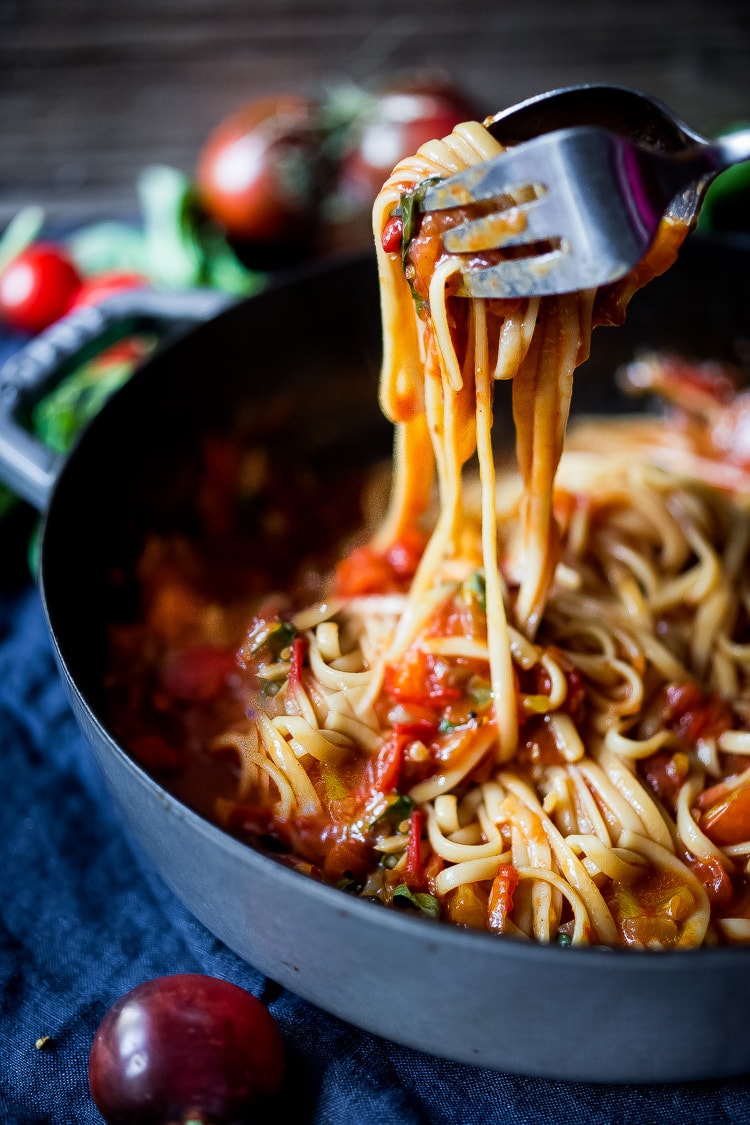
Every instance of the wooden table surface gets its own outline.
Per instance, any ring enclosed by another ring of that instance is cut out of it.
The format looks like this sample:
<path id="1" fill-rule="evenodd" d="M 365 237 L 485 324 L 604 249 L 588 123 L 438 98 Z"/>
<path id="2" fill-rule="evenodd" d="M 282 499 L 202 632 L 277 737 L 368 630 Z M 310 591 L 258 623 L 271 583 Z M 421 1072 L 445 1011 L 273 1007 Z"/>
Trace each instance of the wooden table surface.
<path id="1" fill-rule="evenodd" d="M 220 118 L 254 95 L 284 90 L 315 91 L 323 82 L 352 81 L 373 83 L 387 73 L 415 66 L 443 67 L 489 112 L 546 89 L 575 82 L 606 81 L 628 84 L 660 97 L 697 129 L 708 132 L 750 115 L 750 4 L 745 0 L 576 0 L 528 0 L 514 6 L 503 0 L 219 0 L 128 0 L 127 5 L 105 0 L 0 0 L 0 225 L 25 203 L 41 203 L 52 217 L 73 218 L 124 214 L 135 211 L 134 179 L 142 166 L 158 160 L 191 172 L 202 140 Z"/>

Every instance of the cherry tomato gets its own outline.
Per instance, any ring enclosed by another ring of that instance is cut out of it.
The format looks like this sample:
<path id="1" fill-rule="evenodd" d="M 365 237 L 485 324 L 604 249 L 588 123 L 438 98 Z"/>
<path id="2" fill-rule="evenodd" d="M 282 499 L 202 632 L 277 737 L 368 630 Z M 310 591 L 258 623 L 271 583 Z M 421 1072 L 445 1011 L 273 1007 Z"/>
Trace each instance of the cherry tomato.
<path id="1" fill-rule="evenodd" d="M 147 287 L 150 283 L 144 275 L 134 272 L 112 270 L 94 275 L 83 282 L 74 297 L 70 306 L 71 310 L 94 305 L 120 292 L 138 288 Z"/>
<path id="2" fill-rule="evenodd" d="M 222 225 L 230 237 L 254 242 L 269 243 L 295 236 L 314 216 L 318 192 L 319 145 L 315 123 L 315 106 L 307 98 L 291 95 L 275 95 L 252 101 L 222 122 L 209 136 L 199 156 L 195 177 L 199 198 L 208 215 Z"/>
<path id="3" fill-rule="evenodd" d="M 458 123 L 478 118 L 476 107 L 451 83 L 416 79 L 394 84 L 375 98 L 353 130 L 355 142 L 342 162 L 341 177 L 342 191 L 363 205 L 371 203 L 397 163 L 416 152 L 421 145 L 432 139 L 439 139 L 449 134 Z"/>
<path id="4" fill-rule="evenodd" d="M 107 1012 L 94 1037 L 89 1058 L 89 1084 L 95 1104 L 109 1125 L 162 1125 L 187 1119 L 218 1125 L 227 1125 L 246 1118 L 254 1105 L 280 1091 L 285 1067 L 284 1045 L 278 1026 L 263 1003 L 241 988 L 223 980 L 198 974 L 181 974 L 148 980 L 117 1001 Z"/>
<path id="5" fill-rule="evenodd" d="M 744 842 L 750 835 L 750 786 L 742 786 L 727 791 L 725 795 L 705 811 L 700 822 L 700 826 L 706 835 L 715 843 L 721 847 Z"/>
<path id="6" fill-rule="evenodd" d="M 50 243 L 37 243 L 28 247 L 10 262 L 0 275 L 0 317 L 10 328 L 30 333 L 36 333 L 47 327 L 67 312 L 81 284 L 81 278 L 71 258 L 63 247 Z"/>

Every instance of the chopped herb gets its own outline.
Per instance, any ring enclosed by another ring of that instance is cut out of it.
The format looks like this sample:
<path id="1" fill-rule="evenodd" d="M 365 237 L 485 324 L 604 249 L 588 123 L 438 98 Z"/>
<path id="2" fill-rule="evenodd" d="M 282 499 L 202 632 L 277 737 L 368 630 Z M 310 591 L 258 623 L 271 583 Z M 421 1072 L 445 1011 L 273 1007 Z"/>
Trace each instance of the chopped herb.
<path id="1" fill-rule="evenodd" d="M 338 882 L 337 887 L 345 892 L 358 895 L 361 895 L 364 888 L 362 883 L 354 878 L 351 872 L 347 870 Z"/>
<path id="2" fill-rule="evenodd" d="M 370 828 L 374 828 L 375 826 L 384 822 L 390 825 L 398 826 L 401 822 L 409 817 L 414 807 L 414 802 L 408 795 L 402 794 L 394 794 L 392 798 L 387 805 L 377 816 L 371 823 Z"/>
<path id="3" fill-rule="evenodd" d="M 279 691 L 282 685 L 283 681 L 279 680 L 263 680 L 261 686 L 261 691 L 262 695 L 269 698 L 275 696 Z"/>
<path id="4" fill-rule="evenodd" d="M 483 570 L 477 568 L 463 584 L 464 591 L 470 596 L 474 598 L 482 610 L 486 612 L 486 585 L 485 576 Z"/>
<path id="5" fill-rule="evenodd" d="M 560 946 L 567 947 L 571 946 L 572 942 L 571 936 L 566 933 L 562 932 L 557 935 L 557 941 Z"/>
<path id="6" fill-rule="evenodd" d="M 451 731 L 461 729 L 471 725 L 477 720 L 477 711 L 472 709 L 466 714 L 465 718 L 455 722 L 443 717 L 438 726 L 438 733 L 447 733 Z"/>
<path id="7" fill-rule="evenodd" d="M 492 693 L 491 684 L 487 681 L 478 676 L 473 676 L 469 682 L 467 688 L 468 693 L 477 705 L 480 710 L 488 706 L 492 699 Z"/>
<path id="8" fill-rule="evenodd" d="M 427 916 L 433 919 L 438 919 L 440 915 L 440 908 L 437 899 L 430 894 L 421 892 L 413 893 L 406 884 L 400 884 L 394 889 L 393 905 L 404 907 L 413 906 Z"/>
<path id="9" fill-rule="evenodd" d="M 440 181 L 441 177 L 435 176 L 423 180 L 410 191 L 402 194 L 398 212 L 402 219 L 403 224 L 401 252 L 402 256 L 402 266 L 407 277 L 413 297 L 417 305 L 417 311 L 421 312 L 425 302 L 421 296 L 415 290 L 413 284 L 406 271 L 408 253 L 411 241 L 417 232 L 418 224 L 418 218 L 425 195 L 428 188 Z"/>
<path id="10" fill-rule="evenodd" d="M 273 659 L 278 659 L 283 651 L 290 646 L 297 635 L 297 631 L 291 623 L 280 621 L 273 626 L 270 632 L 264 634 L 261 640 L 256 641 L 252 646 L 250 651 L 254 655 L 266 648 Z"/>

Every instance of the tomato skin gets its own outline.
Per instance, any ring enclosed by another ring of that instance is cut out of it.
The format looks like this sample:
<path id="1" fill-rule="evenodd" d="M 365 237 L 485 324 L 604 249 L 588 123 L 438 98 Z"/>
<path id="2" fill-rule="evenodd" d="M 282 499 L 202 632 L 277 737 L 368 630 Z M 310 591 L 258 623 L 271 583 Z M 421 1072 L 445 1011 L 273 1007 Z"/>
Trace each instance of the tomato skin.
<path id="1" fill-rule="evenodd" d="M 355 549 L 337 565 L 335 579 L 337 595 L 345 597 L 401 591 L 405 589 L 416 571 L 427 541 L 420 531 L 410 530 L 383 552 L 366 545 Z"/>
<path id="2" fill-rule="evenodd" d="M 476 110 L 460 92 L 447 83 L 420 83 L 416 81 L 382 91 L 365 113 L 356 130 L 356 143 L 342 161 L 341 180 L 344 192 L 364 205 L 372 202 L 395 166 L 403 159 L 416 153 L 420 146 L 430 140 L 439 139 L 451 133 L 457 124 L 477 118 Z"/>
<path id="3" fill-rule="evenodd" d="M 382 743 L 376 754 L 368 760 L 364 776 L 359 789 L 359 800 L 363 803 L 367 803 L 377 794 L 386 795 L 397 790 L 403 762 L 404 750 L 409 741 L 408 736 L 394 733 Z"/>
<path id="4" fill-rule="evenodd" d="M 0 275 L 0 319 L 13 329 L 34 334 L 48 327 L 67 312 L 82 283 L 80 274 L 64 247 L 51 243 L 35 243 L 24 250 L 9 263 Z"/>
<path id="5" fill-rule="evenodd" d="M 381 238 L 382 249 L 387 253 L 392 254 L 400 253 L 402 249 L 403 231 L 403 220 L 399 215 L 394 215 L 386 222 Z"/>
<path id="6" fill-rule="evenodd" d="M 461 697 L 461 690 L 450 681 L 449 674 L 436 657 L 418 648 L 412 648 L 405 653 L 397 665 L 387 665 L 385 675 L 385 690 L 399 702 L 407 705 L 411 703 L 423 706 L 439 706 Z"/>
<path id="7" fill-rule="evenodd" d="M 318 193 L 317 176 L 319 153 L 314 104 L 304 97 L 292 95 L 274 95 L 252 101 L 222 121 L 209 135 L 199 155 L 194 177 L 200 201 L 208 215 L 223 226 L 229 236 L 250 242 L 271 243 L 293 236 L 313 218 Z"/>
<path id="8" fill-rule="evenodd" d="M 742 786 L 728 792 L 726 797 L 707 809 L 703 814 L 700 821 L 700 828 L 713 842 L 721 847 L 744 842 L 750 838 L 750 787 Z"/>
<path id="9" fill-rule="evenodd" d="M 84 280 L 71 302 L 69 311 L 85 307 L 93 306 L 118 293 L 133 289 L 146 287 L 150 284 L 148 279 L 142 274 L 132 272 L 111 270 L 98 274 Z"/>

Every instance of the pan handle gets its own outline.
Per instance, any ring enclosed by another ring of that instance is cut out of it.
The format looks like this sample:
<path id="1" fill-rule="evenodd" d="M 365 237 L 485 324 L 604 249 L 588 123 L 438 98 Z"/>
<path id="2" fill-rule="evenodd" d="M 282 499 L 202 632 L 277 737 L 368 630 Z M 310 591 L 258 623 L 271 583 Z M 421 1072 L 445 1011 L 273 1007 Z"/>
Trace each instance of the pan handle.
<path id="1" fill-rule="evenodd" d="M 214 290 L 158 291 L 141 288 L 117 294 L 98 305 L 81 308 L 54 324 L 9 358 L 0 370 L 0 479 L 16 494 L 40 511 L 46 510 L 49 497 L 65 458 L 36 438 L 24 423 L 34 405 L 64 377 L 119 340 L 140 333 L 171 334 L 211 318 L 236 302 L 236 298 Z"/>

